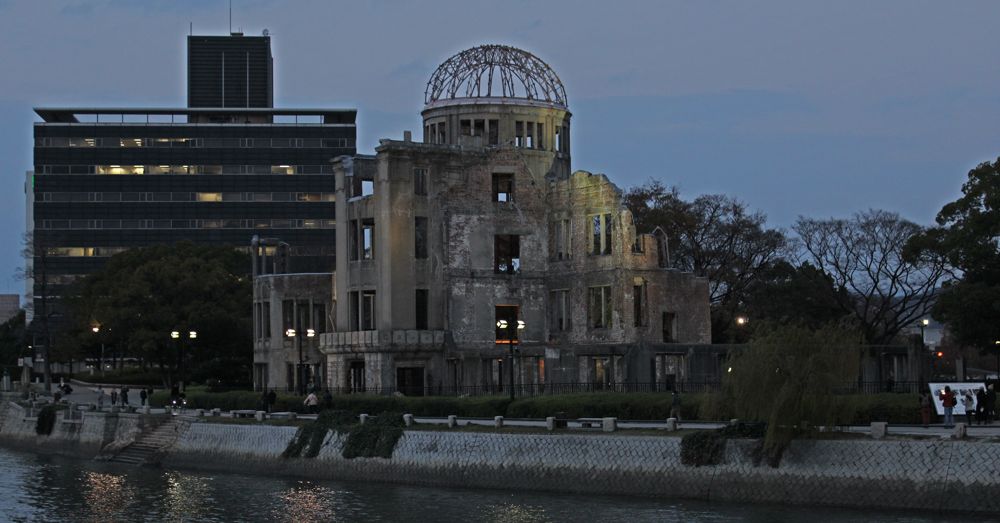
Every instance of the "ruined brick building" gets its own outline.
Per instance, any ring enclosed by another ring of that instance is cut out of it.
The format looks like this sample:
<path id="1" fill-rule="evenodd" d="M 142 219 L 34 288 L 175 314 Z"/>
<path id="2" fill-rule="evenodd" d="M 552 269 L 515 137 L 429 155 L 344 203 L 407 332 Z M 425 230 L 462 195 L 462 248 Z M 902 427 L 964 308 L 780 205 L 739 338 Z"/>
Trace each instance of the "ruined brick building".
<path id="1" fill-rule="evenodd" d="M 553 70 L 534 55 L 512 47 L 489 45 L 466 50 L 443 63 L 432 75 L 425 92 L 423 139 L 382 140 L 373 154 L 332 158 L 336 189 L 336 271 L 326 275 L 260 275 L 255 282 L 256 386 L 290 388 L 295 379 L 324 383 L 332 389 L 420 394 L 460 393 L 482 388 L 505 391 L 512 377 L 516 387 L 537 388 L 579 383 L 603 388 L 625 383 L 657 383 L 667 387 L 691 373 L 689 345 L 711 342 L 707 280 L 669 268 L 664 232 L 637 235 L 620 190 L 605 175 L 571 170 L 571 117 L 564 88 Z M 306 339 L 310 358 L 297 374 L 291 368 L 299 362 L 295 344 L 310 327 L 316 336 Z M 297 328 L 299 339 L 280 338 L 289 328 Z M 316 304 L 322 303 L 325 319 L 316 318 Z"/>

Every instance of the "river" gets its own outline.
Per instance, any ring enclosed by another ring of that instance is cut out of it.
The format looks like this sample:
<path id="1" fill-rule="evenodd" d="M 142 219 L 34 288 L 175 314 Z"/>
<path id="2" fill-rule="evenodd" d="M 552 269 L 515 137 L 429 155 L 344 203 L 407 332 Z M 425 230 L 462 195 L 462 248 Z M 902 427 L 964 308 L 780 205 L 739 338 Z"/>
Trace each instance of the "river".
<path id="1" fill-rule="evenodd" d="M 882 522 L 977 521 L 966 515 L 947 517 L 915 513 L 882 512 L 710 503 L 691 501 L 422 487 L 368 483 L 353 483 L 131 467 L 113 464 L 38 455 L 0 449 L 0 521 L 144 521 L 188 521 L 192 522 L 263 521 L 314 522 L 339 521 L 390 522 L 413 521 L 556 522 L 560 521 L 697 522 Z"/>

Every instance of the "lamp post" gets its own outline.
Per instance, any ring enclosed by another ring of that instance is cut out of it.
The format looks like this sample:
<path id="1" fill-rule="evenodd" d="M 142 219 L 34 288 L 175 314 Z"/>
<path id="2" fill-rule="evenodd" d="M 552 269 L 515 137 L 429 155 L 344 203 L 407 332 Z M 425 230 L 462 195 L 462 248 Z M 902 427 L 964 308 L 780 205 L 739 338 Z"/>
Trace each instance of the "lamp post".
<path id="1" fill-rule="evenodd" d="M 997 362 L 997 379 L 1000 383 L 1000 340 L 996 340 L 994 346 Z"/>
<path id="2" fill-rule="evenodd" d="M 182 351 L 181 370 L 181 390 L 186 392 L 186 369 L 184 365 L 184 359 Z M 197 337 L 197 331 L 191 330 L 188 334 L 189 339 L 189 343 L 193 348 L 194 342 Z"/>
<path id="3" fill-rule="evenodd" d="M 180 332 L 176 330 L 170 331 L 170 336 L 177 346 L 178 356 L 177 364 L 178 370 L 178 374 L 179 376 L 181 365 L 181 351 Z"/>
<path id="4" fill-rule="evenodd" d="M 925 338 L 925 327 L 929 326 L 930 320 L 926 318 L 920 320 L 920 324 L 921 340 L 922 348 L 926 347 Z"/>
<path id="5" fill-rule="evenodd" d="M 312 338 L 314 338 L 316 334 L 315 330 L 309 327 L 306 331 L 306 337 L 309 338 L 310 348 L 312 345 Z M 300 364 L 303 369 L 303 374 L 305 374 L 306 367 L 305 362 L 303 358 L 301 347 L 300 346 L 299 352 Z M 314 386 L 315 389 L 315 383 Z"/>
<path id="6" fill-rule="evenodd" d="M 749 320 L 746 316 L 737 316 L 735 320 L 737 325 L 741 327 L 742 327 L 748 324 Z"/>
<path id="7" fill-rule="evenodd" d="M 293 328 L 290 328 L 285 331 L 285 336 L 292 338 L 296 346 L 298 353 L 298 361 L 297 372 L 296 374 L 298 383 L 296 388 L 300 395 L 304 395 L 304 385 L 302 377 L 303 355 L 302 356 L 301 338 Z"/>
<path id="8" fill-rule="evenodd" d="M 103 339 L 100 340 L 101 346 L 101 350 L 100 355 L 99 362 L 101 377 L 105 377 L 105 367 L 104 363 L 105 349 L 105 345 Z M 100 326 L 96 325 L 91 329 L 95 336 L 99 334 L 100 330 Z"/>
<path id="9" fill-rule="evenodd" d="M 516 330 L 512 333 L 508 330 L 514 326 L 510 325 L 507 320 L 502 319 L 497 321 L 497 328 L 506 334 L 506 342 L 508 346 L 509 386 L 509 392 L 511 400 L 515 399 L 514 384 L 514 345 L 518 344 L 518 338 L 517 333 L 525 328 L 526 324 L 521 320 L 517 320 Z"/>

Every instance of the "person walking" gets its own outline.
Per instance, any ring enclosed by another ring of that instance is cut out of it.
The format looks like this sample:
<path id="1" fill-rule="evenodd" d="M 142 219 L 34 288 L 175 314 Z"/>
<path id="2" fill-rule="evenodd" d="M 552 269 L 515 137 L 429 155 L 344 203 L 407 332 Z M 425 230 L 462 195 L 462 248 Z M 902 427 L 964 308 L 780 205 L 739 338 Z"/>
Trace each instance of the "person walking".
<path id="1" fill-rule="evenodd" d="M 102 410 L 105 399 L 105 393 L 103 387 L 99 386 L 97 393 L 97 405 L 98 411 Z"/>
<path id="2" fill-rule="evenodd" d="M 139 394 L 140 400 L 140 406 L 146 406 L 148 395 L 146 389 L 141 389 Z"/>
<path id="3" fill-rule="evenodd" d="M 679 393 L 674 388 L 672 391 L 671 403 L 671 407 L 669 417 L 678 420 L 676 421 L 681 421 L 681 397 Z"/>
<path id="4" fill-rule="evenodd" d="M 971 391 L 967 390 L 962 398 L 962 405 L 965 411 L 966 421 L 967 426 L 971 426 L 973 423 L 973 414 L 975 410 L 975 399 Z"/>
<path id="5" fill-rule="evenodd" d="M 117 390 L 113 389 L 112 389 L 110 394 L 111 404 L 113 406 L 117 406 L 118 402 L 118 394 Z"/>
<path id="6" fill-rule="evenodd" d="M 128 395 L 129 389 L 126 387 L 122 387 L 120 394 L 120 397 L 122 406 L 128 406 L 129 404 L 128 399 Z"/>
<path id="7" fill-rule="evenodd" d="M 317 413 L 319 400 L 314 392 L 310 392 L 305 399 L 303 403 L 306 407 L 308 413 L 313 414 Z"/>
<path id="8" fill-rule="evenodd" d="M 929 391 L 923 391 L 920 395 L 919 400 L 922 423 L 924 428 L 928 428 L 930 423 L 931 418 L 932 400 Z"/>
<path id="9" fill-rule="evenodd" d="M 277 393 L 272 389 L 267 392 L 267 403 L 268 413 L 273 408 L 276 403 L 277 399 Z"/>
<path id="10" fill-rule="evenodd" d="M 940 398 L 942 402 L 944 413 L 944 428 L 954 428 L 953 410 L 956 405 L 956 400 L 955 393 L 951 390 L 950 386 L 946 386 L 940 394 Z"/>

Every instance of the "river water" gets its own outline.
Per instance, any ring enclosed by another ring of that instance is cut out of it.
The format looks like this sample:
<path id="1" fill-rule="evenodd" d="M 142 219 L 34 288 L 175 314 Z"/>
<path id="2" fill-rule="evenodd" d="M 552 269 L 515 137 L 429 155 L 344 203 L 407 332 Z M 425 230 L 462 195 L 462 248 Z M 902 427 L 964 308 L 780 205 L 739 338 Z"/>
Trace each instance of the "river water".
<path id="1" fill-rule="evenodd" d="M 138 522 L 175 521 L 207 522 L 251 521 L 323 522 L 328 521 L 400 522 L 404 521 L 519 522 L 593 521 L 664 522 L 880 522 L 978 521 L 968 516 L 947 516 L 921 513 L 878 512 L 709 503 L 691 501 L 422 487 L 368 483 L 353 483 L 131 467 L 114 464 L 37 455 L 0 449 L 0 521 L 134 521 Z"/>

